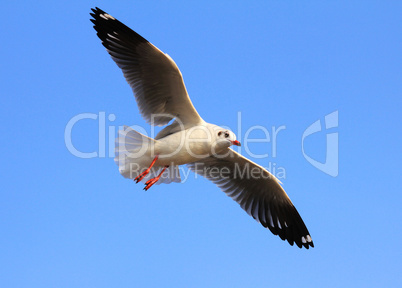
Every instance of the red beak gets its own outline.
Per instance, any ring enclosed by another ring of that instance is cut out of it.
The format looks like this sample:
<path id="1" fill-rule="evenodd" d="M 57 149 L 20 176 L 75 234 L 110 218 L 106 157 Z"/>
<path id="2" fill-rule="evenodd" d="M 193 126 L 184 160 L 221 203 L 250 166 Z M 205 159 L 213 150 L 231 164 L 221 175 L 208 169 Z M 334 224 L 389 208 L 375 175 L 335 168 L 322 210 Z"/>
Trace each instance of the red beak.
<path id="1" fill-rule="evenodd" d="M 232 145 L 241 146 L 241 143 L 239 141 L 235 140 L 236 141 L 231 141 Z"/>

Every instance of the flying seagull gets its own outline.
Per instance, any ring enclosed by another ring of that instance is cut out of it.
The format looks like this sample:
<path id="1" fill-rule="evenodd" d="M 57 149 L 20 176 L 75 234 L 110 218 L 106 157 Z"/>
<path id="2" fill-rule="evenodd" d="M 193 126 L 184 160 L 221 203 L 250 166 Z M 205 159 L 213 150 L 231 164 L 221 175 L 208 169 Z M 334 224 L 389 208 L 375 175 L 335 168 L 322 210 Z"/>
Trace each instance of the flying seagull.
<path id="1" fill-rule="evenodd" d="M 93 18 L 91 20 L 103 45 L 112 58 L 121 69 L 126 80 L 132 89 L 141 114 L 150 125 L 160 126 L 168 125 L 158 133 L 154 140 L 126 126 L 120 131 L 116 140 L 115 160 L 122 175 L 137 182 L 143 182 L 147 191 L 153 184 L 181 182 L 178 166 L 186 164 L 189 169 L 213 182 L 235 201 L 251 216 L 283 240 L 287 240 L 290 245 L 296 244 L 299 248 L 314 247 L 310 234 L 298 212 L 277 179 L 265 169 L 231 149 L 232 145 L 241 145 L 233 132 L 213 124 L 205 122 L 197 112 L 187 93 L 180 70 L 170 56 L 164 53 L 144 38 L 110 15 L 96 7 L 90 14 Z M 170 120 L 175 120 L 169 125 Z"/>

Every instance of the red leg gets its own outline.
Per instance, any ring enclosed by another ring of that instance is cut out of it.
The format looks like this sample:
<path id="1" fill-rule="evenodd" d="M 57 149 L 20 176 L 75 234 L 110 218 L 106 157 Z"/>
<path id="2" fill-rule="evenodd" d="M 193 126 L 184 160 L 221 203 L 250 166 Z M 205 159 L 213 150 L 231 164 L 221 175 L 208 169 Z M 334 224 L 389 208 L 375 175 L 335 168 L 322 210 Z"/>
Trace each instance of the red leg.
<path id="1" fill-rule="evenodd" d="M 158 181 L 163 173 L 169 166 L 165 166 L 159 174 L 158 176 L 149 180 L 145 183 L 146 187 L 145 185 L 144 189 L 146 191 L 153 185 Z"/>
<path id="2" fill-rule="evenodd" d="M 134 180 L 135 182 L 136 180 L 136 183 L 140 182 L 150 171 L 150 170 L 153 166 L 157 160 L 158 158 L 158 156 L 156 156 L 153 160 L 149 167 L 150 168 L 148 168 L 143 172 L 137 176 Z"/>

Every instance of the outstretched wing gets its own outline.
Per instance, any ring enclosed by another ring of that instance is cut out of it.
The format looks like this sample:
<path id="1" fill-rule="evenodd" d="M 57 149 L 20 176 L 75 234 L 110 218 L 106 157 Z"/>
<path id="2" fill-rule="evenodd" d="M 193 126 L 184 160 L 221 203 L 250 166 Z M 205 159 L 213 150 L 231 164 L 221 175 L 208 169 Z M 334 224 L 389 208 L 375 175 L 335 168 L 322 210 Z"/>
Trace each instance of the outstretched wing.
<path id="1" fill-rule="evenodd" d="M 116 63 L 122 70 L 125 78 L 133 90 L 140 112 L 147 122 L 152 125 L 165 125 L 174 118 L 179 119 L 184 125 L 195 124 L 202 122 L 201 118 L 194 107 L 187 93 L 180 71 L 172 58 L 165 54 L 156 47 L 141 36 L 113 17 L 98 8 L 94 8 L 90 14 L 93 18 L 94 28 L 103 45 Z"/>
<path id="2" fill-rule="evenodd" d="M 299 248 L 306 247 L 304 248 L 315 247 L 308 230 L 298 212 L 276 178 L 265 169 L 229 148 L 223 153 L 212 156 L 187 165 L 192 171 L 205 177 L 214 183 L 241 206 L 246 212 L 274 234 L 279 236 L 282 240 L 287 240 L 291 246 L 294 242 Z"/>

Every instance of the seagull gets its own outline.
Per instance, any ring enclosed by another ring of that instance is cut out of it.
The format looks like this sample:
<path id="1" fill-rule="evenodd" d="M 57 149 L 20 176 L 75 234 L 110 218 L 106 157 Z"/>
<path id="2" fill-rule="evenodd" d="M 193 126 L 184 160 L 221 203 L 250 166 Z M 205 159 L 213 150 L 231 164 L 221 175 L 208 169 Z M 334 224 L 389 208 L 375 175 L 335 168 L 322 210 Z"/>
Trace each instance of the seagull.
<path id="1" fill-rule="evenodd" d="M 299 248 L 315 247 L 307 227 L 277 178 L 265 169 L 231 149 L 231 145 L 242 146 L 232 131 L 204 121 L 197 112 L 189 97 L 179 68 L 170 56 L 164 53 L 140 35 L 104 11 L 96 7 L 92 11 L 90 19 L 104 47 L 121 70 L 126 80 L 132 89 L 141 114 L 148 124 L 156 126 L 168 125 L 160 131 L 154 139 L 146 136 L 127 126 L 120 130 L 116 139 L 115 160 L 121 174 L 125 177 L 145 184 L 144 190 L 147 190 L 155 184 L 177 182 L 181 182 L 179 166 L 186 165 L 192 171 L 211 181 L 236 202 L 252 217 L 273 233 L 293 246 L 294 242 Z"/>

